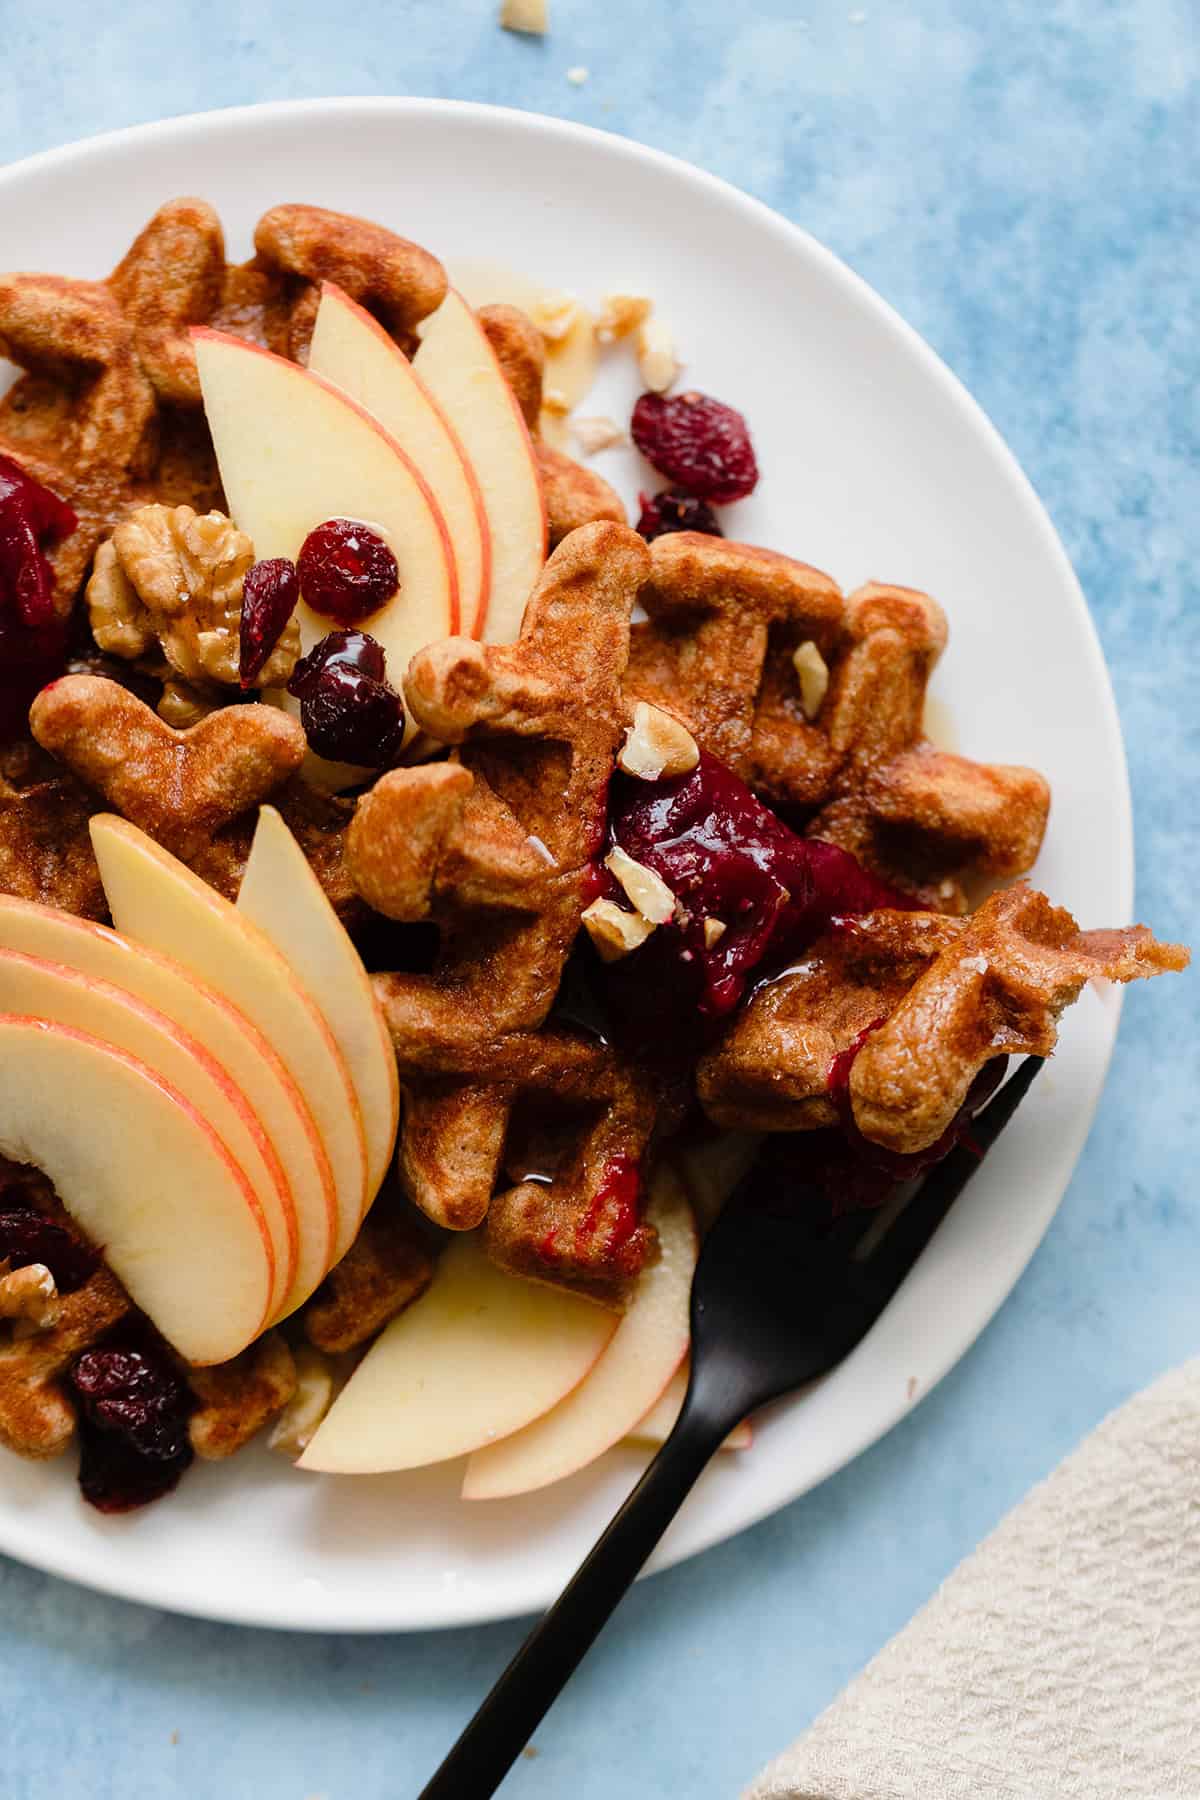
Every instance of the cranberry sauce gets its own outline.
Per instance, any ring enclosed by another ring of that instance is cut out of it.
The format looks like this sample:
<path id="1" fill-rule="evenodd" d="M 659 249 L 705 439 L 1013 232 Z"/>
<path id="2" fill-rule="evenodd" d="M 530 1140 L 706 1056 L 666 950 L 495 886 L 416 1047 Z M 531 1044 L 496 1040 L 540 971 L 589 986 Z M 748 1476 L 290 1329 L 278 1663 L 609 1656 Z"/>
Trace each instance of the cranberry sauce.
<path id="1" fill-rule="evenodd" d="M 0 456 L 0 739 L 20 735 L 25 730 L 29 705 L 39 689 L 61 672 L 67 644 L 67 625 L 56 616 L 53 604 L 54 576 L 44 550 L 72 533 L 79 523 L 73 510 L 6 457 Z"/>
<path id="2" fill-rule="evenodd" d="M 684 965 L 700 1016 L 712 1022 L 729 1014 L 742 998 L 751 972 L 765 963 L 781 964 L 817 937 L 835 916 L 889 907 L 912 907 L 912 902 L 866 872 L 850 854 L 822 840 L 799 838 L 724 765 L 704 752 L 696 769 L 687 775 L 654 783 L 618 774 L 611 785 L 609 839 L 662 878 L 678 898 L 676 920 L 658 930 L 650 941 L 668 940 L 674 962 Z M 706 942 L 706 920 L 717 921 L 726 928 L 713 944 Z"/>

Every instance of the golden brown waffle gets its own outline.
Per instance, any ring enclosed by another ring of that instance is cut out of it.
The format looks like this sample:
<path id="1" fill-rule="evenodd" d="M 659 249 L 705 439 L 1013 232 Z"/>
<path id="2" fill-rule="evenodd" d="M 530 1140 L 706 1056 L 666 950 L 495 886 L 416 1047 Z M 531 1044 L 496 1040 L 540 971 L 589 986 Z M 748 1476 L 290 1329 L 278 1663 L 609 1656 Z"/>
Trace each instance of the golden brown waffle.
<path id="1" fill-rule="evenodd" d="M 414 1222 L 380 1197 L 351 1248 L 329 1275 L 307 1306 L 303 1316 L 305 1333 L 311 1344 L 332 1356 L 358 1349 L 423 1292 L 433 1276 L 434 1263 L 428 1242 Z"/>
<path id="2" fill-rule="evenodd" d="M 764 985 L 736 1019 L 723 1040 L 699 1065 L 696 1088 L 709 1118 L 724 1127 L 776 1131 L 807 1130 L 837 1123 L 838 1113 L 828 1089 L 833 1059 L 863 1039 L 850 1071 L 849 1092 L 854 1121 L 865 1137 L 891 1151 L 914 1154 L 937 1142 L 962 1106 L 972 1082 L 988 1059 L 1010 1053 L 1048 1055 L 1055 1049 L 1057 1020 L 1092 978 L 1128 982 L 1186 966 L 1189 953 L 1180 946 L 1158 943 L 1143 925 L 1112 931 L 1080 931 L 1071 915 L 1023 882 L 993 896 L 969 919 L 888 910 L 846 922 L 811 948 L 797 968 Z"/>
<path id="3" fill-rule="evenodd" d="M 405 694 L 419 726 L 441 742 L 461 745 L 456 762 L 387 774 L 360 803 L 347 840 L 348 867 L 363 899 L 390 918 L 436 921 L 441 935 L 437 962 L 430 976 L 391 974 L 376 979 L 407 1095 L 399 1164 L 408 1193 L 429 1216 L 454 1229 L 472 1228 L 487 1215 L 493 1254 L 522 1272 L 612 1289 L 650 1244 L 639 1234 L 629 1254 L 610 1254 L 615 1231 L 603 1197 L 616 1161 L 640 1162 L 655 1115 L 647 1093 L 609 1047 L 567 1028 L 543 1029 L 584 907 L 588 866 L 602 835 L 606 789 L 625 718 L 620 682 L 627 656 L 629 615 L 648 562 L 644 544 L 625 527 L 600 522 L 575 533 L 554 554 L 526 610 L 521 638 L 509 649 L 454 638 L 423 651 L 409 668 Z M 511 1110 L 518 1097 L 535 1095 L 543 1105 L 584 1114 L 574 1149 L 549 1180 L 525 1181 L 493 1200 Z"/>
<path id="4" fill-rule="evenodd" d="M 774 553 L 689 532 L 664 536 L 651 545 L 652 575 L 642 597 L 650 621 L 635 628 L 627 687 L 633 697 L 648 699 L 682 716 L 703 746 L 735 768 L 768 802 L 805 817 L 807 831 L 852 851 L 867 868 L 940 912 L 966 911 L 965 882 L 1022 874 L 1034 863 L 1044 832 L 1050 793 L 1044 779 L 1028 768 L 981 764 L 935 748 L 922 734 L 927 683 L 946 641 L 946 620 L 935 600 L 914 590 L 869 583 L 843 601 L 829 578 Z M 793 654 L 807 637 L 829 668 L 828 689 L 811 719 L 805 711 Z"/>
<path id="5" fill-rule="evenodd" d="M 197 1456 L 205 1460 L 223 1460 L 241 1450 L 289 1402 L 297 1387 L 296 1365 L 290 1348 L 280 1332 L 271 1330 L 229 1363 L 188 1371 L 187 1381 L 198 1403 L 188 1422 L 189 1441 Z"/>
<path id="6" fill-rule="evenodd" d="M 115 681 L 83 674 L 67 676 L 42 691 L 31 709 L 31 728 L 38 744 L 71 771 L 71 775 L 44 776 L 22 791 L 0 782 L 0 815 L 11 822 L 0 847 L 0 889 L 93 918 L 106 913 L 87 827 L 93 813 L 111 809 L 140 827 L 231 900 L 236 898 L 261 802 L 271 797 L 295 834 L 328 897 L 345 918 L 363 910 L 343 868 L 343 840 L 354 804 L 315 793 L 296 774 L 306 748 L 300 724 L 277 709 L 257 704 L 223 707 L 186 730 L 174 730 L 139 698 Z"/>

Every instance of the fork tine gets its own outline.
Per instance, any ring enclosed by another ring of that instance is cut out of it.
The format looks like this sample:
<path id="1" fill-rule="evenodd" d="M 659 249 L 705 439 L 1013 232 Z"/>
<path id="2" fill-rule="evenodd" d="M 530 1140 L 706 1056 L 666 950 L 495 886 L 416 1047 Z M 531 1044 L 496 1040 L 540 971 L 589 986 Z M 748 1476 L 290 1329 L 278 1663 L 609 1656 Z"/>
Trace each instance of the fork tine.
<path id="1" fill-rule="evenodd" d="M 962 1142 L 937 1164 L 882 1238 L 874 1252 L 858 1266 L 862 1278 L 855 1284 L 874 1319 L 894 1294 L 1017 1109 L 1044 1063 L 1044 1059 L 1029 1055 L 972 1122 L 969 1142 Z"/>

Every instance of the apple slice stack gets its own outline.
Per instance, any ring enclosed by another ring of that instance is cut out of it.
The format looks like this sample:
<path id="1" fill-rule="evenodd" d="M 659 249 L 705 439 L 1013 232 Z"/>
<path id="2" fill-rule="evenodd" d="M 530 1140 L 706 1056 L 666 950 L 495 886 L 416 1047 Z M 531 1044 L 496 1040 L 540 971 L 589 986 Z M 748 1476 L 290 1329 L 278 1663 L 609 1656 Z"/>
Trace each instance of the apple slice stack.
<path id="1" fill-rule="evenodd" d="M 430 642 L 461 632 L 499 642 L 517 638 L 525 604 L 546 557 L 546 517 L 537 462 L 520 410 L 475 313 L 454 289 L 424 325 L 421 344 L 411 362 L 372 318 L 333 284 L 324 285 L 306 369 L 231 336 L 198 327 L 192 330 L 206 413 L 232 518 L 253 540 L 257 557 L 296 560 L 307 535 L 328 518 L 347 518 L 369 526 L 391 547 L 400 574 L 397 591 L 360 626 L 383 646 L 391 679 L 398 682 L 413 655 Z M 301 598 L 297 611 L 305 653 L 338 623 L 317 613 Z"/>
<path id="2" fill-rule="evenodd" d="M 660 1234 L 661 1257 L 641 1278 L 626 1312 L 618 1319 L 579 1297 L 519 1280 L 493 1267 L 474 1232 L 452 1240 L 429 1290 L 383 1332 L 353 1375 L 300 1458 L 300 1468 L 345 1474 L 406 1470 L 467 1454 L 463 1499 L 511 1498 L 551 1484 L 584 1467 L 628 1436 L 652 1439 L 668 1428 L 682 1397 L 673 1387 L 688 1347 L 690 1286 L 698 1247 L 691 1207 L 675 1175 L 664 1169 L 655 1182 L 648 1215 Z"/>
<path id="3" fill-rule="evenodd" d="M 111 815 L 92 820 L 93 841 L 117 931 L 11 897 L 0 897 L 0 1050 L 6 1074 L 0 1097 L 0 1152 L 44 1169 L 66 1207 L 164 1337 L 193 1365 L 224 1362 L 304 1301 L 350 1244 L 391 1160 L 400 1106 L 394 1058 L 364 967 L 280 816 L 263 808 L 237 908 L 229 904 L 135 827 Z"/>

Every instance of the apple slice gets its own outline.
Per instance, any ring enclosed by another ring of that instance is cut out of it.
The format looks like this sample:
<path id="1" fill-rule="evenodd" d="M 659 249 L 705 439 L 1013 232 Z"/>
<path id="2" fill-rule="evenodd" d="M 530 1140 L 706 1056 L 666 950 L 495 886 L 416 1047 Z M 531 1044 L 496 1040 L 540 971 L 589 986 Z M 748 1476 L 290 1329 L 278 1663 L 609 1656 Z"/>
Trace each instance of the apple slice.
<path id="1" fill-rule="evenodd" d="M 586 1376 L 618 1329 L 616 1318 L 577 1296 L 521 1280 L 499 1270 L 487 1257 L 477 1233 L 455 1235 L 443 1253 L 429 1290 L 388 1326 L 356 1370 L 299 1461 L 300 1468 L 350 1475 L 409 1469 L 457 1457 L 516 1430 L 548 1411 Z"/>
<path id="2" fill-rule="evenodd" d="M 95 815 L 90 823 L 92 841 L 114 922 L 128 937 L 173 957 L 200 980 L 217 989 L 243 1011 L 275 1048 L 312 1111 L 333 1172 L 338 1201 L 332 1261 L 339 1261 L 356 1234 L 366 1204 L 367 1170 L 365 1142 L 357 1098 L 345 1063 L 330 1028 L 295 971 L 259 929 L 226 900 L 140 830 L 114 815 Z"/>
<path id="3" fill-rule="evenodd" d="M 664 1443 L 674 1427 L 682 1407 L 688 1384 L 688 1367 L 686 1358 L 673 1376 L 657 1402 L 627 1436 L 626 1441 L 632 1445 L 658 1448 Z M 752 1441 L 752 1431 L 749 1421 L 742 1421 L 726 1438 L 720 1448 L 727 1451 L 750 1449 Z"/>
<path id="4" fill-rule="evenodd" d="M 396 558 L 401 582 L 395 594 L 357 627 L 376 638 L 386 653 L 388 676 L 397 687 L 412 656 L 429 643 L 454 633 L 460 626 L 456 569 L 447 527 L 428 484 L 401 449 L 363 408 L 318 375 L 236 338 L 198 327 L 192 330 L 206 413 L 232 518 L 253 540 L 257 558 L 297 558 L 306 537 L 318 524 L 338 516 L 362 522 L 384 538 Z M 301 599 L 296 613 L 305 652 L 339 624 L 316 612 Z"/>
<path id="5" fill-rule="evenodd" d="M 446 522 L 457 571 L 460 630 L 478 637 L 483 630 L 491 581 L 491 536 L 479 482 L 460 442 L 405 354 L 373 317 L 330 281 L 324 283 L 309 352 L 308 369 L 334 384 L 373 416 L 425 478 Z"/>
<path id="6" fill-rule="evenodd" d="M 511 1437 L 475 1452 L 468 1462 L 461 1495 L 466 1501 L 506 1498 L 542 1488 L 583 1468 L 630 1433 L 664 1391 L 685 1353 L 689 1339 L 690 1287 L 698 1253 L 695 1226 L 686 1196 L 675 1174 L 664 1167 L 657 1176 L 647 1216 L 659 1231 L 661 1257 L 643 1273 L 611 1342 L 588 1377 L 552 1410 Z"/>
<path id="7" fill-rule="evenodd" d="M 545 563 L 547 542 L 546 518 L 541 481 L 527 427 L 490 344 L 472 309 L 456 290 L 450 289 L 439 308 L 423 324 L 413 367 L 456 433 L 474 470 L 483 499 L 491 542 L 491 581 L 483 639 L 505 644 L 518 638 L 525 605 Z"/>
<path id="8" fill-rule="evenodd" d="M 253 1341 L 268 1319 L 275 1255 L 269 1231 L 251 1183 L 211 1126 L 181 1094 L 140 1061 L 84 1033 L 39 1018 L 0 1016 L 0 1152 L 45 1171 L 64 1206 L 90 1240 L 103 1246 L 105 1259 L 132 1298 L 186 1361 L 201 1366 L 228 1361 Z"/>
<path id="9" fill-rule="evenodd" d="M 294 1309 L 318 1286 L 331 1264 L 337 1221 L 336 1191 L 328 1158 L 305 1099 L 266 1038 L 225 996 L 196 979 L 175 962 L 108 929 L 63 912 L 9 896 L 0 896 L 0 947 L 61 964 L 122 990 L 170 1019 L 186 1034 L 204 1045 L 242 1093 L 262 1124 L 283 1165 L 298 1222 L 298 1259 L 290 1290 L 279 1308 L 279 1317 Z"/>
<path id="10" fill-rule="evenodd" d="M 395 1053 L 381 1011 L 361 959 L 284 820 L 274 807 L 263 805 L 237 900 L 237 910 L 259 928 L 303 980 L 330 1028 L 345 1061 L 357 1097 L 366 1141 L 368 1202 L 374 1198 L 388 1170 L 395 1145 L 399 1113 L 399 1088 Z"/>
<path id="11" fill-rule="evenodd" d="M 242 1094 L 207 1050 L 160 1013 L 118 987 L 65 966 L 7 950 L 0 950 L 0 1013 L 31 1016 L 73 1028 L 129 1054 L 159 1075 L 205 1118 L 250 1180 L 272 1239 L 275 1277 L 269 1304 L 272 1312 L 283 1302 L 294 1280 L 298 1254 L 298 1228 L 290 1190 L 272 1143 Z"/>

